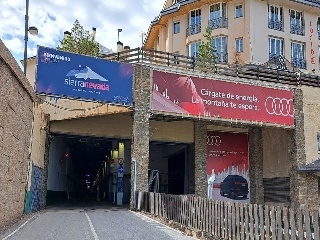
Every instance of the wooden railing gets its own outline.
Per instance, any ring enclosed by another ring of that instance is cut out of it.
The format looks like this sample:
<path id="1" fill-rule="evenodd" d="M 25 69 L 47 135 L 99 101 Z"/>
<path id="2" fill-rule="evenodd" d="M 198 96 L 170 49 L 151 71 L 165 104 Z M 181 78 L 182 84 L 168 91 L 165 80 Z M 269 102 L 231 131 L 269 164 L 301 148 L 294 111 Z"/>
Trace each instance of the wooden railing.
<path id="1" fill-rule="evenodd" d="M 166 52 L 159 51 L 151 49 L 137 48 L 129 50 L 102 56 L 103 58 L 126 63 L 142 63 L 181 69 L 187 71 L 200 71 L 204 73 L 208 73 L 244 78 L 252 80 L 257 80 L 294 85 L 304 85 L 316 87 L 320 87 L 320 76 L 313 74 L 306 74 L 298 70 L 291 67 L 286 70 L 277 68 L 277 66 L 248 64 L 244 65 L 222 63 L 218 63 L 214 61 L 206 61 L 205 63 L 197 58 Z"/>
<path id="2" fill-rule="evenodd" d="M 286 207 L 240 203 L 236 202 L 226 202 L 206 199 L 191 195 L 171 195 L 148 192 L 137 192 L 137 201 L 136 210 L 146 212 L 162 219 L 172 221 L 192 230 L 210 234 L 223 239 L 262 239 L 260 240 L 269 239 L 288 239 L 319 240 L 319 210 L 310 210 L 306 208 L 299 209 L 294 209 Z"/>

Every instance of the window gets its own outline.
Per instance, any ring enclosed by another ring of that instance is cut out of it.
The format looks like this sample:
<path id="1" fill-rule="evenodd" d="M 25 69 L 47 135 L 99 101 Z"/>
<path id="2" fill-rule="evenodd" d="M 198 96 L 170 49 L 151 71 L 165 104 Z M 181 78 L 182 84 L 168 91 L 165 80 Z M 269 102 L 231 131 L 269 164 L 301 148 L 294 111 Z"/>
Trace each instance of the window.
<path id="1" fill-rule="evenodd" d="M 282 7 L 272 5 L 268 5 L 268 28 L 276 30 L 283 31 L 283 11 Z"/>
<path id="2" fill-rule="evenodd" d="M 189 17 L 189 27 L 187 29 L 187 36 L 195 34 L 201 32 L 201 11 L 202 10 L 198 9 L 190 12 Z"/>
<path id="3" fill-rule="evenodd" d="M 317 28 L 318 38 L 320 41 L 320 17 L 318 17 L 317 22 Z"/>
<path id="4" fill-rule="evenodd" d="M 290 33 L 300 35 L 304 35 L 304 27 L 303 16 L 302 12 L 297 11 L 293 10 L 290 10 Z"/>
<path id="5" fill-rule="evenodd" d="M 243 52 L 243 38 L 239 38 L 237 39 L 236 40 L 236 52 Z"/>
<path id="6" fill-rule="evenodd" d="M 180 33 L 180 22 L 174 22 L 174 34 Z"/>
<path id="7" fill-rule="evenodd" d="M 291 62 L 293 66 L 297 68 L 301 68 L 305 69 L 306 68 L 305 53 L 304 54 L 305 49 L 305 45 L 302 43 L 295 42 L 291 42 Z"/>
<path id="8" fill-rule="evenodd" d="M 227 24 L 226 11 L 226 3 L 224 2 L 222 3 L 218 3 L 210 6 L 209 25 L 212 30 L 214 29 L 221 28 L 227 28 Z"/>
<path id="9" fill-rule="evenodd" d="M 320 151 L 320 134 L 318 131 L 317 136 L 317 149 L 319 153 Z"/>
<path id="10" fill-rule="evenodd" d="M 228 59 L 227 48 L 227 37 L 223 36 L 218 37 L 214 38 L 213 37 L 212 44 L 216 50 L 215 54 L 216 56 L 216 62 L 227 63 Z"/>
<path id="11" fill-rule="evenodd" d="M 189 46 L 189 50 L 188 52 L 190 57 L 197 57 L 198 55 L 199 45 L 200 47 L 201 42 L 193 42 L 195 43 L 191 43 Z"/>
<path id="12" fill-rule="evenodd" d="M 283 56 L 283 39 L 269 37 L 269 60 L 273 60 L 273 59 L 278 57 L 279 56 Z"/>
<path id="13" fill-rule="evenodd" d="M 243 8 L 242 4 L 239 4 L 235 6 L 235 18 L 243 17 Z"/>

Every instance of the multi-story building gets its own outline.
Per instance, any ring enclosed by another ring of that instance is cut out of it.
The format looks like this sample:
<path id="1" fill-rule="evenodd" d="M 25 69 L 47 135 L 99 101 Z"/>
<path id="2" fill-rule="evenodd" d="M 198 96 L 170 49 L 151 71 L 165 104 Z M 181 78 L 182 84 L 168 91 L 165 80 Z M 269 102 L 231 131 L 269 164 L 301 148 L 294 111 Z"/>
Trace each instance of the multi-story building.
<path id="1" fill-rule="evenodd" d="M 263 64 L 280 56 L 288 60 L 294 67 L 307 72 L 319 72 L 320 34 L 320 1 L 296 0 L 286 0 L 280 1 L 270 0 L 266 1 L 258 0 L 229 0 L 225 1 L 213 0 L 167 0 L 163 9 L 156 19 L 152 21 L 145 44 L 146 48 L 192 56 L 197 56 L 199 46 L 204 39 L 203 35 L 208 25 L 212 30 L 212 43 L 216 49 L 216 62 L 244 64 L 248 63 Z"/>

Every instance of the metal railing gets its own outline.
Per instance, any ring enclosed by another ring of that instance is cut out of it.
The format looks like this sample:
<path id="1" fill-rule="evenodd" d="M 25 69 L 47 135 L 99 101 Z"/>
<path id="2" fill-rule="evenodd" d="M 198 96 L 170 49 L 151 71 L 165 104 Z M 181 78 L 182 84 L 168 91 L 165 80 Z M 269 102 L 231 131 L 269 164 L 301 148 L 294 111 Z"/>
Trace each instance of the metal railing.
<path id="1" fill-rule="evenodd" d="M 197 24 L 193 25 L 189 25 L 187 29 L 186 30 L 186 35 L 188 38 L 188 36 L 196 34 L 201 32 L 201 24 Z"/>
<path id="2" fill-rule="evenodd" d="M 271 29 L 277 30 L 279 31 L 283 31 L 283 22 L 282 20 L 268 19 L 268 28 Z"/>
<path id="3" fill-rule="evenodd" d="M 320 87 L 320 79 L 319 75 L 303 73 L 293 66 L 284 70 L 279 69 L 276 65 L 267 63 L 263 65 L 249 64 L 242 65 L 236 64 L 221 63 L 212 60 L 200 61 L 199 58 L 191 57 L 174 53 L 164 52 L 151 49 L 137 48 L 134 49 L 107 55 L 101 56 L 106 59 L 127 63 L 140 63 L 154 65 L 161 67 L 167 67 L 179 69 L 185 71 L 194 71 L 209 74 L 217 74 L 226 76 L 244 78 L 252 81 L 257 80 L 262 81 L 279 83 L 298 86 L 299 85 L 303 85 L 316 87 Z M 297 61 L 293 60 L 295 67 L 305 67 L 305 61 Z"/>
<path id="4" fill-rule="evenodd" d="M 303 36 L 304 34 L 304 26 L 301 24 L 295 24 L 291 23 L 290 26 L 290 33 L 299 35 Z"/>
<path id="5" fill-rule="evenodd" d="M 219 18 L 210 20 L 209 21 L 208 23 L 210 28 L 212 30 L 220 28 L 228 28 L 228 19 L 226 18 Z"/>
<path id="6" fill-rule="evenodd" d="M 297 58 L 292 58 L 291 61 L 292 66 L 296 67 L 297 68 L 306 69 L 306 61 L 305 59 Z"/>

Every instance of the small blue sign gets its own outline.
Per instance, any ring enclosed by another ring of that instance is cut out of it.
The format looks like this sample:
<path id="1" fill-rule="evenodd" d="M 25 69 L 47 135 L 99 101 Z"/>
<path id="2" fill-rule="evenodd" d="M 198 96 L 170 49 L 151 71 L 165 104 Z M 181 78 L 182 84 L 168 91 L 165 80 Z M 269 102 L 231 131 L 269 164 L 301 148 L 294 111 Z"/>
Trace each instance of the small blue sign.
<path id="1" fill-rule="evenodd" d="M 88 56 L 71 53 L 38 46 L 37 61 L 36 85 L 35 89 L 37 93 L 52 96 L 57 96 L 75 99 L 79 99 L 105 102 L 123 105 L 132 105 L 132 94 L 133 68 L 131 64 L 125 64 Z"/>
<path id="2" fill-rule="evenodd" d="M 118 191 L 116 192 L 123 192 L 124 182 L 123 181 L 123 177 L 118 177 L 117 185 L 117 189 Z"/>
<path id="3" fill-rule="evenodd" d="M 124 171 L 124 169 L 123 165 L 120 165 L 118 168 L 118 172 L 121 173 L 125 172 Z"/>

